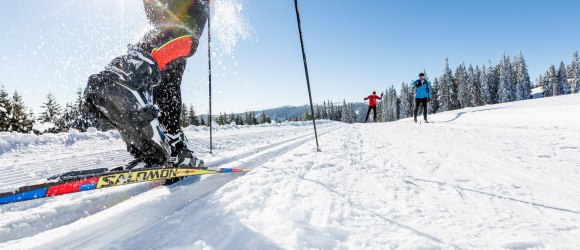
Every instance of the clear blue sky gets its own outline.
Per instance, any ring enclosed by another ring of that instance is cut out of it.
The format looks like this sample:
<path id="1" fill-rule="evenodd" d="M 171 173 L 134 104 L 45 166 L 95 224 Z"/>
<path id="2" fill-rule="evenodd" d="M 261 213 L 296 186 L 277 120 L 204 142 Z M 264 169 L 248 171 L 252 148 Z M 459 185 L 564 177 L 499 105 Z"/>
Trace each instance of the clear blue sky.
<path id="1" fill-rule="evenodd" d="M 511 56 L 523 51 L 533 80 L 552 64 L 570 61 L 573 52 L 580 49 L 580 1 L 570 0 L 546 1 L 506 0 L 476 1 L 444 0 L 440 1 L 416 0 L 395 1 L 377 0 L 354 1 L 338 0 L 299 0 L 306 49 L 315 103 L 325 100 L 342 101 L 360 101 L 373 90 L 382 90 L 393 84 L 398 88 L 402 81 L 409 82 L 424 68 L 432 78 L 441 74 L 446 56 L 453 67 L 462 62 L 478 64 L 487 63 L 489 59 L 495 64 L 504 52 Z M 141 0 L 3 0 L 0 5 L 0 82 L 11 92 L 16 89 L 24 96 L 26 103 L 37 112 L 47 93 L 52 91 L 61 103 L 74 100 L 76 89 L 85 85 L 88 76 L 101 70 L 113 57 L 124 53 L 127 44 L 135 41 L 148 28 Z M 292 0 L 244 0 L 244 14 L 253 31 L 251 38 L 240 42 L 232 55 L 214 58 L 214 100 L 216 111 L 236 112 L 269 108 L 285 105 L 300 105 L 308 102 L 296 23 Z M 204 34 L 197 55 L 190 59 L 182 86 L 185 103 L 194 103 L 199 113 L 207 112 L 207 39 Z"/>

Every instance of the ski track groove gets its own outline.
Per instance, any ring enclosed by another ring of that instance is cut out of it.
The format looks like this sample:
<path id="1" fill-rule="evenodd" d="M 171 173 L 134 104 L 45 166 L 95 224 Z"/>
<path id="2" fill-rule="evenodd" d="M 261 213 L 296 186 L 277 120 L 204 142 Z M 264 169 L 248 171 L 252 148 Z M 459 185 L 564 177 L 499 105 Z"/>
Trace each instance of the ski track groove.
<path id="1" fill-rule="evenodd" d="M 146 195 L 147 191 L 155 190 L 162 182 L 156 182 L 159 184 L 143 183 L 108 189 L 77 193 L 71 195 L 45 198 L 40 200 L 48 199 L 57 202 L 61 199 L 73 199 L 73 196 L 81 196 L 93 194 L 97 200 L 104 201 L 105 209 L 97 209 L 92 212 L 94 213 L 82 214 L 70 217 L 77 219 L 68 220 L 66 224 L 60 224 L 56 223 L 42 231 L 31 230 L 30 234 L 22 233 L 21 237 L 26 237 L 52 230 L 53 229 L 73 223 L 78 220 L 89 217 L 93 214 L 105 211 L 130 199 L 140 197 L 138 196 Z M 248 166 L 257 167 L 275 157 L 279 154 L 301 145 L 314 138 L 313 132 L 307 132 L 297 136 L 277 142 L 265 145 L 238 154 L 214 161 L 208 162 L 207 167 L 217 167 L 237 160 L 243 166 Z M 226 181 L 198 197 L 195 199 L 198 199 L 215 191 L 232 179 L 237 178 L 238 174 L 223 175 Z M 319 131 L 319 136 L 344 128 L 344 126 L 336 125 L 330 128 L 324 127 Z M 37 204 L 42 206 L 38 199 L 33 201 L 11 204 L 16 206 L 24 203 Z M 254 160 L 244 161 L 240 161 L 240 159 L 251 158 L 254 156 Z M 75 211 L 74 206 L 68 206 L 70 211 Z M 112 189 L 120 189 L 124 189 L 119 192 Z M 122 198 L 110 198 L 110 197 L 120 196 Z M 216 178 L 213 176 L 208 176 L 205 178 Z M 34 204 L 28 208 L 36 208 Z M 6 210 L 10 211 L 9 203 Z M 107 192 L 102 195 L 98 192 Z M 80 206 L 88 206 L 81 203 Z M 255 156 L 260 154 L 260 158 Z M 0 243 L 0 248 L 2 248 L 2 243 Z M 18 239 L 9 239 L 13 241 Z M 186 204 L 181 205 L 186 207 Z M 162 216 L 169 216 L 167 214 Z"/>

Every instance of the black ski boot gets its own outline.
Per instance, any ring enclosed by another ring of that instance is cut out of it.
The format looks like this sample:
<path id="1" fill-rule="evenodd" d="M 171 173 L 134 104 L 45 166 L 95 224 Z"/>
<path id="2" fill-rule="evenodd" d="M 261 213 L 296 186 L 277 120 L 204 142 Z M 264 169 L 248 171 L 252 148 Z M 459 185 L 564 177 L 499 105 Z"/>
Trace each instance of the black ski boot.
<path id="1" fill-rule="evenodd" d="M 127 145 L 128 151 L 138 160 L 151 164 L 164 163 L 169 157 L 171 150 L 163 131 L 158 121 L 159 109 L 153 102 L 151 92 L 152 87 L 159 83 L 161 76 L 160 70 L 155 62 L 147 53 L 136 46 L 129 46 L 127 55 L 115 58 L 102 72 L 89 77 L 88 84 L 85 91 L 86 105 L 89 112 L 99 119 L 105 119 L 118 129 L 121 136 Z"/>
<path id="2" fill-rule="evenodd" d="M 171 155 L 169 158 L 168 162 L 173 164 L 178 167 L 183 168 L 188 168 L 207 169 L 204 164 L 204 161 L 194 156 L 192 151 L 188 149 L 185 143 L 186 140 L 184 134 L 180 132 L 174 135 L 169 134 L 165 135 L 169 138 L 169 143 L 171 147 Z"/>
<path id="3" fill-rule="evenodd" d="M 175 135 L 167 134 L 172 151 L 170 156 L 168 162 L 179 168 L 190 168 L 201 169 L 205 170 L 208 168 L 204 166 L 204 161 L 194 156 L 192 151 L 189 150 L 184 142 L 185 142 L 185 137 L 181 131 Z M 170 185 L 174 184 L 183 179 L 183 177 L 179 177 L 165 180 L 165 185 Z"/>

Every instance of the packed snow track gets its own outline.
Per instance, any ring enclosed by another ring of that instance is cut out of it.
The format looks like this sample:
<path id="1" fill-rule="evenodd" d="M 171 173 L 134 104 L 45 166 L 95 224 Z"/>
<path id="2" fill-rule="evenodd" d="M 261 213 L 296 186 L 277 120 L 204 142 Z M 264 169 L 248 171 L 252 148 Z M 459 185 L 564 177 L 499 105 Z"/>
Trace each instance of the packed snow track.
<path id="1" fill-rule="evenodd" d="M 313 134 L 309 123 L 280 124 L 258 127 L 227 126 L 214 133 L 216 145 L 215 156 L 208 155 L 208 130 L 189 127 L 186 132 L 195 151 L 212 166 L 246 167 L 254 169 L 249 173 L 188 178 L 172 186 L 162 186 L 158 183 L 145 183 L 0 206 L 0 249 L 156 249 L 160 248 L 187 249 L 540 249 L 580 249 L 580 115 L 580 94 L 471 108 L 437 114 L 430 117 L 434 124 L 416 124 L 408 119 L 390 123 L 363 124 L 321 123 L 319 127 L 321 152 L 316 151 Z M 112 166 L 130 160 L 116 132 L 95 132 L 39 136 L 0 134 L 0 189 L 4 190 L 39 181 L 53 174 L 73 169 Z"/>

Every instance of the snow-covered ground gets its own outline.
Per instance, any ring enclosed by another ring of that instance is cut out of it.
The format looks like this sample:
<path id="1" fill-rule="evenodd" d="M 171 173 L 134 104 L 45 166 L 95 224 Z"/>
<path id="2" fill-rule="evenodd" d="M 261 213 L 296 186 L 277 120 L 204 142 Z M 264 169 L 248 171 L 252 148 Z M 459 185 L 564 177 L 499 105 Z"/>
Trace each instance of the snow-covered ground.
<path id="1" fill-rule="evenodd" d="M 220 175 L 190 178 L 169 187 L 154 183 L 132 185 L 0 206 L 0 249 L 38 248 L 43 249 L 101 248 L 112 249 L 155 249 L 159 248 L 188 249 L 334 249 L 580 249 L 580 98 L 579 94 L 465 109 L 433 115 L 434 124 L 414 124 L 409 119 L 391 123 L 359 124 L 326 123 L 319 126 L 322 152 L 316 152 L 309 123 L 246 128 L 228 127 L 215 133 L 217 148 L 214 156 L 207 155 L 208 132 L 190 127 L 186 132 L 195 149 L 212 166 L 240 166 L 254 169 L 246 174 Z M 96 133 L 48 135 L 40 138 L 0 134 L 0 190 L 35 181 L 67 169 L 114 165 L 129 160 L 123 144 L 114 132 Z"/>

